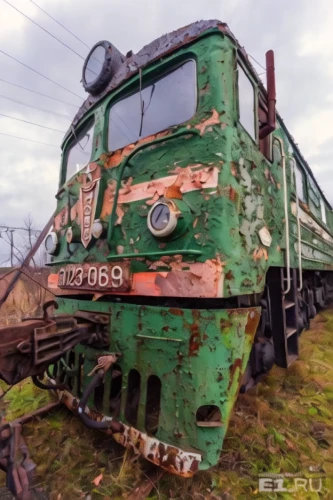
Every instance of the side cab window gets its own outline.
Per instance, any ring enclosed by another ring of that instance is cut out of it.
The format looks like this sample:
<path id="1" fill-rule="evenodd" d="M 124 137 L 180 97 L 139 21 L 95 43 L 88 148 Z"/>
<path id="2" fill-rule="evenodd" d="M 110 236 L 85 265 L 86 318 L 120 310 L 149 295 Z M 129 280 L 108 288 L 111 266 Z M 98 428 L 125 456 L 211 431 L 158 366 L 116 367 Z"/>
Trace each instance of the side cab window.
<path id="1" fill-rule="evenodd" d="M 267 124 L 269 121 L 269 114 L 267 102 L 267 98 L 262 96 L 260 92 L 257 91 L 257 86 L 248 74 L 244 70 L 242 66 L 238 63 L 237 67 L 238 81 L 238 96 L 239 118 L 239 122 L 251 137 L 257 144 L 262 154 L 270 161 L 272 161 L 272 135 L 269 130 L 267 133 Z"/>
<path id="2" fill-rule="evenodd" d="M 239 120 L 241 124 L 254 141 L 256 141 L 256 121 L 255 117 L 256 111 L 255 94 L 255 90 L 252 82 L 243 69 L 240 64 L 237 65 L 238 81 L 238 94 L 239 116 Z"/>
<path id="3" fill-rule="evenodd" d="M 324 224 L 327 224 L 326 209 L 326 205 L 323 199 L 321 197 L 320 201 L 321 211 L 321 217 Z"/>
<path id="4" fill-rule="evenodd" d="M 307 203 L 307 194 L 305 176 L 302 169 L 301 168 L 298 164 L 296 164 L 295 169 L 295 176 L 296 188 L 297 196 L 300 201 L 304 203 Z"/>

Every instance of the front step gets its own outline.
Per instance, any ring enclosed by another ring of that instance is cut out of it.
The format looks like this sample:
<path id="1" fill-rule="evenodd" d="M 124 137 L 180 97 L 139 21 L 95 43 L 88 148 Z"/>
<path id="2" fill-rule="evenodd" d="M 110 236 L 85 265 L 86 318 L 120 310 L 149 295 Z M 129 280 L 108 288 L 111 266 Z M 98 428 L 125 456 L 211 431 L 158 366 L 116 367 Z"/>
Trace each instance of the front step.
<path id="1" fill-rule="evenodd" d="M 298 307 L 297 288 L 297 270 L 290 269 L 291 277 L 291 285 L 289 291 L 285 296 L 283 292 L 287 286 L 287 279 L 283 268 L 271 268 L 268 273 L 268 281 L 270 292 L 270 296 L 275 298 L 271 302 L 272 336 L 273 336 L 275 355 L 275 361 L 278 366 L 286 368 L 294 361 L 298 358 L 298 338 L 299 330 L 297 314 Z"/>

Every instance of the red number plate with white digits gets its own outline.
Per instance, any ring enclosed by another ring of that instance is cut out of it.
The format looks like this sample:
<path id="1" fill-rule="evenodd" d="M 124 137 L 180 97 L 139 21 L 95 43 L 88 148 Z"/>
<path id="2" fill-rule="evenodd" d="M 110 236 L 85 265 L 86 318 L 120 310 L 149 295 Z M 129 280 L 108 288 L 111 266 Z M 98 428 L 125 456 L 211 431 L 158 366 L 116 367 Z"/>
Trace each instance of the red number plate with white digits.
<path id="1" fill-rule="evenodd" d="M 99 263 L 91 264 L 85 263 L 83 264 L 69 264 L 62 268 L 60 270 L 58 274 L 58 284 L 59 288 L 70 289 L 88 290 L 101 292 L 102 291 L 125 292 L 129 290 L 130 286 L 129 268 L 127 262 L 126 264 L 122 263 L 108 264 Z"/>

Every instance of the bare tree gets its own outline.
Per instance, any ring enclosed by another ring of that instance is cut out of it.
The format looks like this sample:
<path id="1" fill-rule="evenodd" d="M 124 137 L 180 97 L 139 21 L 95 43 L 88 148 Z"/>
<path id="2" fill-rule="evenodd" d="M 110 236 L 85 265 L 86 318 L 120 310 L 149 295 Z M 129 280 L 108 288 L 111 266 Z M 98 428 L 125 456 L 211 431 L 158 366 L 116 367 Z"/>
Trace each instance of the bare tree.
<path id="1" fill-rule="evenodd" d="M 23 226 L 19 227 L 14 227 L 6 225 L 0 225 L 0 237 L 10 248 L 10 256 L 1 264 L 7 264 L 10 262 L 11 267 L 22 264 L 26 256 L 33 248 L 42 230 L 36 227 L 30 214 L 29 214 L 23 223 Z M 29 262 L 29 266 L 40 268 L 44 267 L 47 261 L 47 255 L 44 246 L 41 245 Z"/>
<path id="2" fill-rule="evenodd" d="M 47 256 L 43 242 L 52 223 L 52 218 L 42 231 L 36 228 L 30 215 L 23 223 L 22 227 L 13 227 L 6 225 L 0 225 L 0 238 L 9 247 L 10 253 L 9 258 L 1 264 L 10 264 L 14 273 L 13 278 L 8 280 L 7 276 L 10 272 L 0 277 L 0 282 L 8 281 L 9 287 L 7 293 L 5 290 L 0 302 L 0 306 L 4 303 L 9 295 L 10 291 L 13 291 L 12 302 L 19 316 L 24 317 L 28 309 L 34 310 L 40 309 L 41 305 L 45 302 L 48 291 L 47 286 L 47 277 L 49 272 L 45 265 L 47 260 Z M 21 275 L 19 290 L 22 292 L 15 292 L 14 287 Z"/>

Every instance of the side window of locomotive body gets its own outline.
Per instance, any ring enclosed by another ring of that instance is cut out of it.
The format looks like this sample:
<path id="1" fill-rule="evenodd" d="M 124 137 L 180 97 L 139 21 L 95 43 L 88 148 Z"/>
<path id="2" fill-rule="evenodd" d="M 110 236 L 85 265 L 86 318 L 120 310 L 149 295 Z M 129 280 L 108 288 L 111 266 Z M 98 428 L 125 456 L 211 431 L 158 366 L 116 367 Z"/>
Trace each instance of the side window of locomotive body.
<path id="1" fill-rule="evenodd" d="M 291 182 L 295 189 L 296 189 L 295 181 L 296 179 L 296 163 L 294 158 L 290 158 L 289 161 L 289 170 L 290 174 Z"/>
<path id="2" fill-rule="evenodd" d="M 88 121 L 88 123 L 80 130 L 79 128 L 73 143 L 69 147 L 65 155 L 65 166 L 66 172 L 65 179 L 66 183 L 74 174 L 78 172 L 89 162 L 91 157 L 93 140 L 94 128 L 94 119 Z"/>
<path id="3" fill-rule="evenodd" d="M 282 154 L 281 145 L 279 141 L 278 140 L 274 140 L 273 143 L 273 149 L 272 147 L 273 155 L 273 161 L 277 163 L 278 164 L 280 164 L 282 159 Z"/>
<path id="4" fill-rule="evenodd" d="M 256 131 L 255 108 L 256 110 L 255 101 L 255 90 L 253 84 L 240 65 L 238 64 L 237 68 L 238 78 L 238 93 L 239 115 L 239 120 L 241 124 L 255 142 L 256 138 Z"/>
<path id="5" fill-rule="evenodd" d="M 139 91 L 117 102 L 111 107 L 109 112 L 108 145 L 109 151 L 115 151 L 141 139 L 187 121 L 195 115 L 197 104 L 197 91 L 196 64 L 194 60 L 189 60 L 182 64 L 153 83 L 144 87 Z"/>
<path id="6" fill-rule="evenodd" d="M 298 199 L 304 203 L 307 203 L 306 186 L 305 181 L 305 177 L 303 172 L 299 165 L 296 165 L 295 170 L 296 191 L 297 193 Z"/>
<path id="7" fill-rule="evenodd" d="M 322 222 L 323 220 L 324 224 L 327 224 L 326 210 L 326 206 L 324 201 L 321 197 L 320 201 L 321 213 Z"/>

